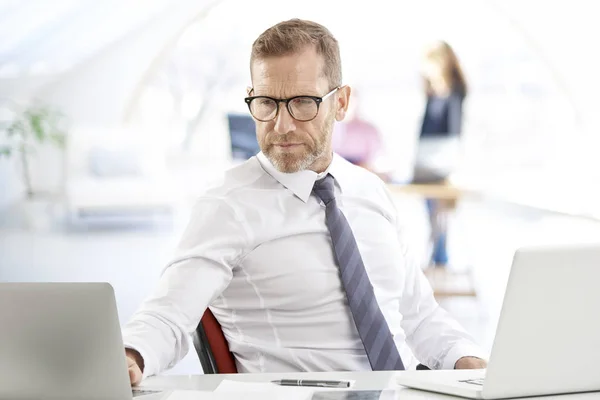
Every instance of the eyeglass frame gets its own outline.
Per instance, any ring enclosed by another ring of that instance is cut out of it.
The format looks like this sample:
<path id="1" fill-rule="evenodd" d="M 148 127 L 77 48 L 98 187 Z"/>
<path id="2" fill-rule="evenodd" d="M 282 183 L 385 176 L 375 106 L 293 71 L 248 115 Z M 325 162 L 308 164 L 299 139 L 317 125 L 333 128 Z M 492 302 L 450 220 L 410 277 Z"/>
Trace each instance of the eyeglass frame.
<path id="1" fill-rule="evenodd" d="M 272 121 L 276 119 L 279 113 L 280 108 L 279 104 L 283 102 L 285 105 L 288 112 L 293 119 L 300 122 L 308 122 L 314 120 L 318 115 L 320 108 L 321 103 L 331 95 L 341 89 L 339 86 L 334 88 L 322 97 L 317 96 L 303 95 L 295 96 L 290 98 L 284 99 L 279 99 L 268 96 L 249 96 L 244 99 L 249 109 L 250 114 L 259 121 L 264 122 L 268 122 Z M 294 117 L 289 107 L 289 102 L 298 98 L 309 98 L 315 101 L 317 106 L 317 110 L 314 117 L 310 119 L 306 120 L 300 120 Z M 273 118 L 266 120 L 262 120 L 255 117 L 251 110 L 251 102 L 258 98 L 264 98 L 269 99 L 275 102 L 277 106 L 275 114 Z M 251 92 L 255 89 L 251 88 L 249 92 Z"/>

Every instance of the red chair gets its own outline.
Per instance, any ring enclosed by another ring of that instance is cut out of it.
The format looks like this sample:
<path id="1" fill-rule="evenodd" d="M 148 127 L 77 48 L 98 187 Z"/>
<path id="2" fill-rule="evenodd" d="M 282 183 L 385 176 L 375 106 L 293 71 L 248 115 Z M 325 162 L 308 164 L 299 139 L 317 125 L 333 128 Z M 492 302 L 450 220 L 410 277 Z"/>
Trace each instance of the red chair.
<path id="1" fill-rule="evenodd" d="M 230 351 L 220 325 L 210 310 L 207 308 L 193 336 L 194 345 L 204 372 L 206 374 L 215 374 L 238 373 L 234 357 Z M 417 370 L 428 370 L 429 368 L 422 364 L 418 364 Z"/>
<path id="2" fill-rule="evenodd" d="M 237 373 L 237 369 L 234 357 L 230 351 L 220 325 L 210 310 L 207 308 L 193 336 L 193 342 L 205 374 Z"/>

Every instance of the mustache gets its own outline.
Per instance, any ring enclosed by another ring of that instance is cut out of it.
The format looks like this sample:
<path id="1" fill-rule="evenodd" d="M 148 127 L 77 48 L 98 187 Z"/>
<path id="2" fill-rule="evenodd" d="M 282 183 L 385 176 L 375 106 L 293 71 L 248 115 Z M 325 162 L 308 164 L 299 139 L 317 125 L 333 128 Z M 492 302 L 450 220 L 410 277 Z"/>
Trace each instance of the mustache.
<path id="1" fill-rule="evenodd" d="M 274 138 L 270 135 L 267 136 L 267 143 L 270 144 L 274 144 L 274 145 L 286 143 L 304 143 L 304 141 L 300 136 L 296 135 L 285 135 L 277 134 Z"/>

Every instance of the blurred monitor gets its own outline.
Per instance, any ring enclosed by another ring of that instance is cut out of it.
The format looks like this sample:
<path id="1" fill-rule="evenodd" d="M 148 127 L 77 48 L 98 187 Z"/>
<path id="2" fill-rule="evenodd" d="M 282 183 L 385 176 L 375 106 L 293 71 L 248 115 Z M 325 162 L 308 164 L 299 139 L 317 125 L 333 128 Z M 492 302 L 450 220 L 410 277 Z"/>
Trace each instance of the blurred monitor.
<path id="1" fill-rule="evenodd" d="M 242 114 L 233 114 L 231 113 L 227 115 L 230 136 L 232 159 L 235 161 L 243 161 L 248 159 L 257 154 L 260 150 L 256 137 L 256 133 L 254 120 L 250 115 Z"/>

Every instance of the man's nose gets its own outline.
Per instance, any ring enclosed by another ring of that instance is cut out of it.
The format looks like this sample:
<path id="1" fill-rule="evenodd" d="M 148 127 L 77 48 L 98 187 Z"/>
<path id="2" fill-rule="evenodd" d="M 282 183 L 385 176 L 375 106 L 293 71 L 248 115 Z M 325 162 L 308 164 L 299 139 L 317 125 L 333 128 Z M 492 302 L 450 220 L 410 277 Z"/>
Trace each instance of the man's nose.
<path id="1" fill-rule="evenodd" d="M 275 121 L 274 131 L 280 134 L 285 134 L 295 130 L 296 129 L 295 124 L 295 120 L 290 114 L 287 108 L 285 103 L 281 102 L 278 106 L 280 107 L 278 114 Z"/>

